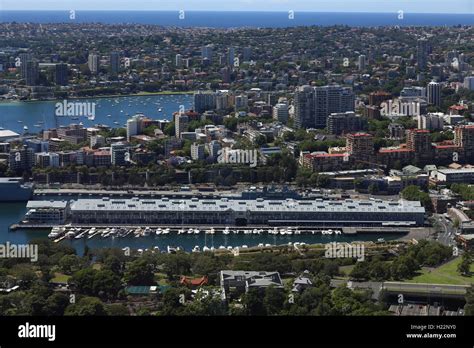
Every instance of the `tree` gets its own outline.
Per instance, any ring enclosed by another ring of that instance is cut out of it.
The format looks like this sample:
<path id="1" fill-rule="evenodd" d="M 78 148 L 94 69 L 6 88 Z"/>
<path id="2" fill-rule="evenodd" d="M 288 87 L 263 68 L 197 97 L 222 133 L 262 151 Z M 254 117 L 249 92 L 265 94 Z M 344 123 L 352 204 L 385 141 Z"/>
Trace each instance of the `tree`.
<path id="1" fill-rule="evenodd" d="M 76 287 L 78 291 L 82 294 L 88 295 L 92 295 L 94 292 L 94 285 L 93 287 L 95 275 L 97 271 L 91 268 L 86 268 L 81 270 L 80 270 L 73 274 L 73 276 L 69 279 L 68 283 Z"/>
<path id="2" fill-rule="evenodd" d="M 428 193 L 425 192 L 419 189 L 419 187 L 414 185 L 410 185 L 405 188 L 401 193 L 402 198 L 403 198 L 410 201 L 420 201 L 423 206 L 424 206 L 426 210 L 431 211 L 433 209 L 431 200 Z"/>
<path id="3" fill-rule="evenodd" d="M 259 289 L 251 288 L 247 293 L 242 296 L 242 303 L 244 306 L 246 315 L 253 316 L 262 316 L 266 315 L 265 307 L 263 303 L 263 299 L 260 293 Z"/>
<path id="4" fill-rule="evenodd" d="M 103 266 L 116 274 L 121 274 L 123 269 L 123 263 L 120 259 L 120 258 L 115 255 L 110 255 L 105 258 Z"/>
<path id="5" fill-rule="evenodd" d="M 465 296 L 466 303 L 464 307 L 465 313 L 465 315 L 474 316 L 474 285 L 471 285 L 470 289 L 469 287 L 468 289 Z"/>
<path id="6" fill-rule="evenodd" d="M 15 267 L 15 272 L 16 276 L 20 282 L 22 288 L 27 288 L 31 286 L 37 279 L 37 275 L 36 274 L 31 268 L 23 267 L 23 265 L 16 265 L 19 267 Z"/>
<path id="7" fill-rule="evenodd" d="M 116 297 L 122 286 L 120 277 L 119 277 L 111 271 L 106 269 L 107 270 L 102 270 L 97 272 L 94 276 L 92 287 L 93 293 L 103 299 L 112 299 Z"/>
<path id="8" fill-rule="evenodd" d="M 194 274 L 210 276 L 218 273 L 225 266 L 214 254 L 198 253 L 194 261 L 192 266 L 192 270 Z"/>
<path id="9" fill-rule="evenodd" d="M 106 310 L 104 305 L 100 299 L 95 297 L 82 297 L 76 304 L 71 304 L 66 308 L 65 313 L 66 316 L 106 316 L 107 314 Z"/>
<path id="10" fill-rule="evenodd" d="M 106 311 L 109 316 L 115 316 L 113 317 L 120 316 L 129 316 L 130 314 L 128 309 L 125 304 L 121 304 L 115 303 L 117 304 L 110 304 L 106 306 Z"/>
<path id="11" fill-rule="evenodd" d="M 302 294 L 296 299 L 296 303 L 290 307 L 290 314 L 311 315 L 330 315 L 332 312 L 331 307 L 332 309 L 331 291 L 328 285 L 317 280 L 313 281 L 314 287 L 304 290 Z"/>
<path id="12" fill-rule="evenodd" d="M 413 245 L 409 247 L 406 254 L 412 257 L 419 265 L 436 266 L 450 258 L 452 255 L 452 249 L 448 246 L 442 245 L 441 243 L 434 241 L 421 240 L 417 245 Z"/>
<path id="13" fill-rule="evenodd" d="M 369 267 L 369 263 L 366 261 L 362 261 L 356 263 L 350 274 L 350 277 L 354 279 L 363 280 L 369 279 L 370 275 L 369 274 L 370 270 Z"/>
<path id="14" fill-rule="evenodd" d="M 192 303 L 186 306 L 185 315 L 204 316 L 220 316 L 227 315 L 227 311 L 224 304 L 219 295 L 211 294 L 202 291 L 198 291 Z"/>
<path id="15" fill-rule="evenodd" d="M 185 253 L 179 252 L 180 253 L 166 255 L 164 262 L 164 268 L 169 278 L 171 278 L 176 275 L 183 275 L 190 274 L 191 268 L 191 256 Z"/>
<path id="16" fill-rule="evenodd" d="M 175 126 L 174 122 L 169 122 L 165 127 L 163 131 L 163 133 L 169 136 L 175 136 Z"/>
<path id="17" fill-rule="evenodd" d="M 461 262 L 458 266 L 457 271 L 462 275 L 466 276 L 470 275 L 470 269 L 471 261 L 472 261 L 468 252 L 465 252 L 462 257 L 462 261 Z"/>
<path id="18" fill-rule="evenodd" d="M 390 270 L 388 266 L 386 266 L 386 264 L 381 261 L 376 260 L 371 262 L 369 268 L 369 275 L 370 279 L 378 281 L 381 281 L 386 280 L 390 278 Z"/>
<path id="19" fill-rule="evenodd" d="M 45 309 L 45 311 L 46 315 L 57 316 L 61 316 L 63 315 L 66 308 L 69 304 L 69 298 L 67 295 L 60 293 L 57 292 L 53 294 L 46 300 Z"/>
<path id="20" fill-rule="evenodd" d="M 284 291 L 275 287 L 271 286 L 266 289 L 263 301 L 264 308 L 267 315 L 278 315 L 282 309 L 286 298 Z"/>
<path id="21" fill-rule="evenodd" d="M 223 122 L 226 128 L 234 132 L 237 130 L 238 120 L 236 117 L 226 117 Z"/>
<path id="22" fill-rule="evenodd" d="M 82 268 L 83 263 L 82 262 L 81 258 L 76 255 L 64 255 L 59 261 L 59 266 L 62 272 L 69 275 L 72 274 Z"/>
<path id="23" fill-rule="evenodd" d="M 128 269 L 126 270 L 124 278 L 127 283 L 131 285 L 151 285 L 155 284 L 154 277 L 154 265 L 150 264 L 144 259 L 139 259 L 134 261 L 130 264 Z"/>
<path id="24" fill-rule="evenodd" d="M 185 310 L 184 301 L 190 298 L 190 290 L 186 288 L 170 288 L 163 294 L 162 303 L 163 306 L 160 312 L 162 315 L 171 316 L 180 315 L 184 314 Z"/>
<path id="25" fill-rule="evenodd" d="M 419 265 L 413 257 L 406 255 L 404 255 L 399 257 L 392 263 L 391 267 L 391 271 L 392 277 L 396 280 L 400 280 L 409 278 L 413 276 L 418 269 L 419 271 Z"/>

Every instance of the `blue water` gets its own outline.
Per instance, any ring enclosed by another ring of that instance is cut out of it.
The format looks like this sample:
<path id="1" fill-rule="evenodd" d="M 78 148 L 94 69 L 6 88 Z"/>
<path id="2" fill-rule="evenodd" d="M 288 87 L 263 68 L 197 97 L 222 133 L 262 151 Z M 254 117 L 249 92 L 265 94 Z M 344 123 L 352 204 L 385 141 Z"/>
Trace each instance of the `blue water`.
<path id="1" fill-rule="evenodd" d="M 69 101 L 86 102 L 93 102 L 97 105 L 95 110 L 96 116 L 94 120 L 90 120 L 85 117 L 81 117 L 77 120 L 74 120 L 69 117 L 55 117 L 55 107 L 56 101 L 20 102 L 0 102 L 0 127 L 22 134 L 24 125 L 28 127 L 29 132 L 34 133 L 40 132 L 43 129 L 54 128 L 58 126 L 82 122 L 86 127 L 90 127 L 99 124 L 107 125 L 111 127 L 123 127 L 126 122 L 126 120 L 138 112 L 142 112 L 147 116 L 153 119 L 172 119 L 172 113 L 178 111 L 180 105 L 184 105 L 185 109 L 191 109 L 193 99 L 192 95 L 176 94 L 178 95 L 165 95 L 135 96 L 115 98 L 94 98 L 69 100 Z M 161 113 L 158 108 L 162 109 Z"/>
<path id="2" fill-rule="evenodd" d="M 152 24 L 166 26 L 223 28 L 236 27 L 268 27 L 272 28 L 315 25 L 322 26 L 342 25 L 371 27 L 376 26 L 441 26 L 474 25 L 474 6 L 465 9 L 465 14 L 434 14 L 404 13 L 403 19 L 398 19 L 398 12 L 388 13 L 370 13 L 300 12 L 296 11 L 293 19 L 289 19 L 289 12 L 238 12 L 185 11 L 184 19 L 180 19 L 180 11 L 76 11 L 74 20 L 70 20 L 70 11 L 0 11 L 0 22 L 61 23 L 65 22 L 74 23 L 97 22 L 108 24 L 129 23 Z"/>

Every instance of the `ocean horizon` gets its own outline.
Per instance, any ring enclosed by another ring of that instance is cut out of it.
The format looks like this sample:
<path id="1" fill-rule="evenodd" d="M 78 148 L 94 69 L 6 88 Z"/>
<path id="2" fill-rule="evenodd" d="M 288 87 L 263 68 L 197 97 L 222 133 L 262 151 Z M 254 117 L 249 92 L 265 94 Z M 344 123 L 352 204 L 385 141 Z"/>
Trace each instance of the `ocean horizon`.
<path id="1" fill-rule="evenodd" d="M 74 19 L 70 19 L 70 10 L 40 10 L 36 11 L 24 10 L 8 10 L 0 12 L 0 23 L 16 22 L 23 23 L 92 23 L 115 24 L 140 24 L 179 27 L 237 28 L 242 27 L 265 28 L 275 28 L 305 26 L 325 26 L 344 25 L 358 27 L 403 26 L 447 26 L 474 25 L 474 15 L 470 13 L 452 13 L 448 14 L 440 13 L 412 13 L 404 12 L 402 15 L 398 12 L 324 12 L 296 11 L 292 14 L 284 11 L 183 11 L 148 11 L 134 10 L 128 11 L 120 10 L 106 11 L 78 10 L 74 12 Z"/>

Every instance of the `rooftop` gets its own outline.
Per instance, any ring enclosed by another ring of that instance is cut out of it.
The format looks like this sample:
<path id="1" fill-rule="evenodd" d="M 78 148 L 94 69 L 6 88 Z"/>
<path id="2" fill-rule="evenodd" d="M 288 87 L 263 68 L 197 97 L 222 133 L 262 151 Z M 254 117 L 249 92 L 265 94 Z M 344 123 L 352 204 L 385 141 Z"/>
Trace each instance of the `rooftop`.
<path id="1" fill-rule="evenodd" d="M 0 130 L 0 138 L 10 138 L 18 137 L 19 135 L 19 134 L 9 130 Z"/>
<path id="2" fill-rule="evenodd" d="M 23 179 L 19 177 L 0 177 L 0 183 L 19 183 L 23 181 Z"/>
<path id="3" fill-rule="evenodd" d="M 141 199 L 135 198 L 129 199 L 113 198 L 115 199 L 103 198 L 101 199 L 79 199 L 71 204 L 71 211 L 128 211 L 132 210 L 139 211 L 235 211 L 243 212 L 250 211 L 265 211 L 284 212 L 288 211 L 311 212 L 373 212 L 396 213 L 404 212 L 407 213 L 424 213 L 425 209 L 421 206 L 420 202 L 414 201 L 387 201 L 377 200 L 357 201 L 348 199 L 344 200 L 330 200 L 316 199 L 311 201 L 307 200 L 295 200 L 291 199 L 281 200 L 267 200 L 260 198 L 253 200 L 228 199 L 224 198 L 218 199 L 201 199 L 195 198 L 183 200 L 166 198 L 154 199 Z"/>
<path id="4" fill-rule="evenodd" d="M 347 134 L 348 137 L 352 136 L 355 137 L 372 137 L 372 135 L 367 133 L 361 132 L 357 133 Z"/>
<path id="5" fill-rule="evenodd" d="M 474 173 L 474 168 L 462 168 L 458 169 L 438 169 L 438 171 L 439 173 L 448 174 L 467 173 Z"/>
<path id="6" fill-rule="evenodd" d="M 28 201 L 27 206 L 28 209 L 48 208 L 65 209 L 67 206 L 68 202 L 66 201 Z"/>

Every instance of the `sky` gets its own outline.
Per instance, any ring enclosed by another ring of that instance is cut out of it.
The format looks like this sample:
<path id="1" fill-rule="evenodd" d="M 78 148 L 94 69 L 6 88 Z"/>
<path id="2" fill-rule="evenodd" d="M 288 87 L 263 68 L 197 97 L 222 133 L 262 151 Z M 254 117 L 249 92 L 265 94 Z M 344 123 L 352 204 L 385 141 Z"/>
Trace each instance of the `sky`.
<path id="1" fill-rule="evenodd" d="M 0 0 L 0 10 L 134 10 L 186 10 L 190 11 L 201 10 L 206 11 L 210 10 L 219 11 L 290 11 L 343 12 L 395 12 L 402 10 L 408 13 L 470 13 L 474 14 L 474 0 L 138 0 L 134 1 L 130 0 Z"/>

